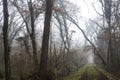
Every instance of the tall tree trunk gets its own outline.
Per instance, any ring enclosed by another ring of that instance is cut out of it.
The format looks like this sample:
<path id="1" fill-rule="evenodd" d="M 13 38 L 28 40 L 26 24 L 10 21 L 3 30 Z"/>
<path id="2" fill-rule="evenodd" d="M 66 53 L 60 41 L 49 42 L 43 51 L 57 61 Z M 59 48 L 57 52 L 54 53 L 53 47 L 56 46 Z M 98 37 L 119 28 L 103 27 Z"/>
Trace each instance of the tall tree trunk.
<path id="1" fill-rule="evenodd" d="M 108 31 L 109 35 L 108 46 L 107 58 L 107 62 L 110 62 L 110 58 L 112 54 L 112 39 L 111 41 L 112 37 L 112 33 L 111 30 L 112 32 L 111 20 L 112 12 L 111 14 L 112 1 L 113 0 L 104 0 L 104 4 L 105 16 L 106 19 L 108 24 L 108 29 L 109 27 Z"/>
<path id="2" fill-rule="evenodd" d="M 31 21 L 31 32 L 30 36 L 33 50 L 33 57 L 36 70 L 38 67 L 37 53 L 37 48 L 36 41 L 35 32 L 35 28 L 34 21 L 35 23 L 33 11 L 32 0 L 30 0 L 29 4 L 29 8 Z"/>
<path id="3" fill-rule="evenodd" d="M 10 65 L 10 56 L 9 51 L 10 53 L 10 48 L 8 44 L 8 16 L 9 18 L 8 13 L 8 5 L 7 0 L 3 0 L 3 9 L 4 19 L 3 30 L 3 34 L 4 48 L 4 54 L 5 68 L 5 76 L 6 80 L 11 80 L 11 76 Z"/>
<path id="4" fill-rule="evenodd" d="M 50 24 L 52 16 L 52 10 L 53 4 L 53 0 L 46 0 L 46 11 L 45 15 L 44 28 L 43 36 L 42 43 L 42 51 L 40 60 L 39 71 L 41 80 L 49 80 L 48 77 L 47 65 L 48 61 L 48 52 L 49 42 L 50 28 Z"/>

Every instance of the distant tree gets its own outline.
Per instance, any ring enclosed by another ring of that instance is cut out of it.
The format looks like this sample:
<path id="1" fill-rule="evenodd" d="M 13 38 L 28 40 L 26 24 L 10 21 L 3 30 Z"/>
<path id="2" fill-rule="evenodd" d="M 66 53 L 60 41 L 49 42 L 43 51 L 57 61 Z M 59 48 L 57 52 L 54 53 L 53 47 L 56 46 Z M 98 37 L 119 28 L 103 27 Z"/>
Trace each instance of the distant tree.
<path id="1" fill-rule="evenodd" d="M 33 53 L 34 61 L 36 69 L 37 69 L 38 65 L 37 54 L 37 47 L 35 33 L 35 24 L 34 26 L 35 20 L 34 15 L 34 11 L 32 3 L 32 0 L 30 0 L 28 3 L 30 13 L 31 27 L 31 32 L 30 36 L 33 50 Z"/>

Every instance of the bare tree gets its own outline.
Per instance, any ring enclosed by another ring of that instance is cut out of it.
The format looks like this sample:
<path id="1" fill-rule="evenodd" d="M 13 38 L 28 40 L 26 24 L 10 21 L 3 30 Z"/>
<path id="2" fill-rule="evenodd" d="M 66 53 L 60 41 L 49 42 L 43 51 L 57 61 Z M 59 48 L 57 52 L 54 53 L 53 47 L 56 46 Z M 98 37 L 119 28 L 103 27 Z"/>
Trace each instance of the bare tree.
<path id="1" fill-rule="evenodd" d="M 4 20 L 3 29 L 3 33 L 4 47 L 4 54 L 5 68 L 5 74 L 6 80 L 11 80 L 11 76 L 10 63 L 10 54 L 9 50 L 8 37 L 8 16 L 9 18 L 8 13 L 8 4 L 7 0 L 3 0 L 3 6 Z"/>
<path id="2" fill-rule="evenodd" d="M 45 15 L 44 28 L 43 36 L 42 43 L 42 50 L 41 55 L 39 68 L 40 78 L 43 80 L 50 80 L 48 77 L 48 72 L 47 68 L 48 60 L 48 52 L 49 42 L 50 28 L 50 24 L 52 16 L 52 9 L 54 0 L 47 0 L 46 3 L 46 11 Z"/>
<path id="3" fill-rule="evenodd" d="M 28 9 L 23 10 L 25 9 L 20 6 L 19 5 L 16 1 L 11 1 L 12 4 L 16 7 L 22 18 L 26 26 L 27 31 L 31 41 L 32 47 L 33 58 L 35 66 L 35 69 L 38 69 L 38 65 L 37 52 L 36 36 L 35 27 L 35 20 L 38 18 L 39 14 L 40 14 L 44 12 L 44 0 L 37 1 L 37 3 L 38 3 L 42 2 L 42 6 L 37 5 L 35 2 L 36 1 L 28 0 L 27 0 L 27 4 L 26 4 L 28 7 Z"/>
<path id="4" fill-rule="evenodd" d="M 74 24 L 75 24 L 77 28 L 81 31 L 86 40 L 92 45 L 94 52 L 94 54 L 100 58 L 104 66 L 106 65 L 106 63 L 104 59 L 100 54 L 100 50 L 99 52 L 98 50 L 94 44 L 92 42 L 86 35 L 84 31 L 78 24 L 72 17 L 68 16 L 68 20 L 69 20 Z"/>
<path id="5" fill-rule="evenodd" d="M 36 69 L 37 69 L 38 65 L 37 54 L 37 47 L 36 43 L 35 30 L 35 24 L 34 26 L 35 21 L 34 17 L 33 13 L 34 15 L 33 11 L 32 0 L 31 0 L 27 3 L 29 3 L 29 8 L 31 21 L 31 32 L 30 36 L 32 43 L 33 53 L 34 61 Z"/>

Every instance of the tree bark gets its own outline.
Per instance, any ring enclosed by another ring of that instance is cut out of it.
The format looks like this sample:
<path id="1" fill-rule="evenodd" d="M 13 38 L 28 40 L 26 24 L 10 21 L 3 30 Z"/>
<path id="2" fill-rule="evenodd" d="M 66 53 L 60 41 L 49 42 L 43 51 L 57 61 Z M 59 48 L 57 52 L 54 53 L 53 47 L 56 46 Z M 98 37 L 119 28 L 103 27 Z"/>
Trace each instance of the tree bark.
<path id="1" fill-rule="evenodd" d="M 6 80 L 11 80 L 11 76 L 10 63 L 10 56 L 9 51 L 10 53 L 10 48 L 8 42 L 8 16 L 9 18 L 8 13 L 8 5 L 7 0 L 3 0 L 3 9 L 4 19 L 3 30 L 3 34 L 4 48 L 4 55 L 5 69 L 5 76 Z"/>
<path id="2" fill-rule="evenodd" d="M 40 61 L 39 69 L 40 79 L 43 80 L 49 80 L 48 77 L 47 67 L 48 61 L 48 52 L 49 42 L 50 28 L 50 24 L 52 16 L 52 10 L 53 4 L 53 0 L 46 0 L 46 11 L 45 15 L 44 28 L 43 36 L 42 43 L 42 51 Z"/>

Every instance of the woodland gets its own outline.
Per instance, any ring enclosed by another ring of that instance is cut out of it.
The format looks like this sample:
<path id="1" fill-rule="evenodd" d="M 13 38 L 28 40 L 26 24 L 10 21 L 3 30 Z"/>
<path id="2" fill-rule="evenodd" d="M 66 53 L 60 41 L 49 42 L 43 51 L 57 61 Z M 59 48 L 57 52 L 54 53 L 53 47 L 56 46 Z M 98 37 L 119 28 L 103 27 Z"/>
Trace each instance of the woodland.
<path id="1" fill-rule="evenodd" d="M 120 80 L 120 22 L 120 0 L 96 0 L 97 6 L 93 3 L 92 6 L 97 15 L 96 17 L 87 19 L 84 25 L 80 24 L 80 19 L 84 21 L 81 15 L 81 8 L 87 9 L 83 7 L 80 7 L 70 0 L 0 0 L 0 80 Z M 79 0 L 79 2 L 83 1 L 86 3 L 87 0 Z M 78 0 L 73 0 L 76 1 Z"/>

